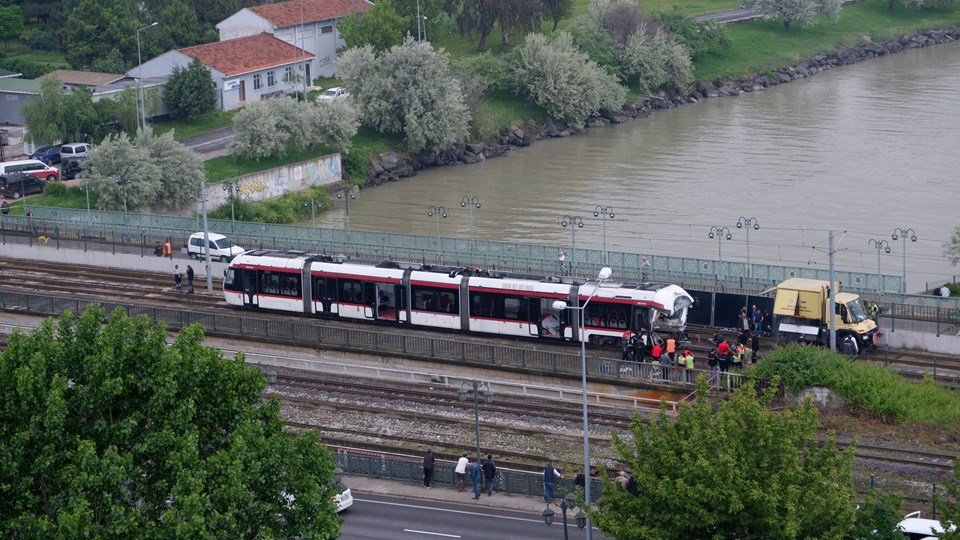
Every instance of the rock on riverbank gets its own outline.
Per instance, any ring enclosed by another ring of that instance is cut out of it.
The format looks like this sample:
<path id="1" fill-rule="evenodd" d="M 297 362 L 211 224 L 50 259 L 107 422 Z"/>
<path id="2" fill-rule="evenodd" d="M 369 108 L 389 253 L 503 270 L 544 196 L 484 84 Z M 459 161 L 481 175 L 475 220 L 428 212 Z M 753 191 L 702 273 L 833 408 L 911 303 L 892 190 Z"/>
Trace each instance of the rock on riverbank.
<path id="1" fill-rule="evenodd" d="M 646 96 L 636 101 L 627 103 L 619 111 L 605 111 L 586 122 L 586 128 L 597 128 L 648 116 L 651 112 L 695 103 L 708 98 L 736 96 L 743 93 L 756 91 L 812 76 L 823 71 L 906 50 L 952 42 L 960 39 L 960 26 L 942 30 L 931 30 L 875 44 L 864 35 L 864 43 L 855 47 L 845 48 L 826 54 L 820 54 L 791 66 L 754 74 L 734 80 L 716 79 L 711 83 L 696 83 L 687 94 L 672 96 Z M 416 175 L 417 171 L 428 166 L 471 164 L 502 155 L 516 148 L 528 146 L 537 140 L 569 136 L 579 132 L 560 120 L 551 119 L 544 121 L 527 120 L 498 137 L 486 139 L 479 143 L 461 143 L 441 153 L 425 155 L 402 155 L 393 151 L 379 155 L 369 165 L 367 171 L 368 185 L 374 185 Z"/>

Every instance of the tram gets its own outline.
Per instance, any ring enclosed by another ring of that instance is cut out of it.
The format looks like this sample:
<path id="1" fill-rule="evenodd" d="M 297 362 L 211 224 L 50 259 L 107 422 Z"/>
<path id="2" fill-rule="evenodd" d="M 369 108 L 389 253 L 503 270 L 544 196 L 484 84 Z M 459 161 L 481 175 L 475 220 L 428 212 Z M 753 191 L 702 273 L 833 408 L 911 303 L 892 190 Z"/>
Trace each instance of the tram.
<path id="1" fill-rule="evenodd" d="M 596 342 L 619 342 L 626 331 L 683 333 L 693 298 L 682 288 L 673 284 L 605 282 L 600 285 L 577 278 L 489 271 L 473 268 L 364 260 L 294 251 L 255 250 L 243 253 L 232 260 L 224 279 L 224 297 L 229 305 L 322 317 L 372 321 L 400 325 L 533 338 Z M 584 312 L 585 328 L 580 328 L 580 312 L 574 309 L 559 309 L 553 304 L 559 300 L 574 308 L 582 306 L 593 295 Z"/>

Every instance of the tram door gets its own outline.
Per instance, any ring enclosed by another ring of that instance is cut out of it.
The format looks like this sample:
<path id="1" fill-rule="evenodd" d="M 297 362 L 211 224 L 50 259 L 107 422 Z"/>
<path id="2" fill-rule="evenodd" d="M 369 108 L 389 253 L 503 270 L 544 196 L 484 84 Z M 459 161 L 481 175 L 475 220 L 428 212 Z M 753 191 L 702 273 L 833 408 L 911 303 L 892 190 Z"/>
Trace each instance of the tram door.
<path id="1" fill-rule="evenodd" d="M 377 288 L 376 318 L 380 320 L 396 322 L 398 315 L 398 310 L 403 304 L 401 300 L 402 291 L 402 287 L 399 285 L 384 283 L 378 283 Z"/>
<path id="2" fill-rule="evenodd" d="M 529 331 L 530 335 L 539 337 L 542 333 L 541 316 L 542 316 L 541 301 L 539 298 L 528 298 L 523 300 L 528 303 L 527 309 L 529 324 Z"/>
<path id="3" fill-rule="evenodd" d="M 333 306 L 335 300 L 335 296 L 337 288 L 336 278 L 315 278 L 314 283 L 313 298 L 316 307 L 318 302 L 317 313 L 335 313 Z"/>
<path id="4" fill-rule="evenodd" d="M 244 292 L 243 296 L 244 306 L 255 306 L 256 304 L 255 298 L 257 294 L 257 271 L 250 269 L 242 269 L 242 287 Z"/>
<path id="5" fill-rule="evenodd" d="M 378 292 L 377 287 L 377 283 L 373 282 L 363 282 L 363 313 L 365 318 L 372 319 L 375 317 L 375 312 L 377 304 L 377 296 Z"/>

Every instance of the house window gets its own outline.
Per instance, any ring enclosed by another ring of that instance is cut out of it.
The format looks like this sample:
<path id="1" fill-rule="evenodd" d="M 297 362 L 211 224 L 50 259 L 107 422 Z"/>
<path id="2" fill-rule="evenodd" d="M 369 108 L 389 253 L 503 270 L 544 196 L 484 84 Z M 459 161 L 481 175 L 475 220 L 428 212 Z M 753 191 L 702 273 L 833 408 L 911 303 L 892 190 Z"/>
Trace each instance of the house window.
<path id="1" fill-rule="evenodd" d="M 268 87 L 272 87 L 276 85 L 275 71 L 268 71 L 267 74 L 267 85 Z"/>
<path id="2" fill-rule="evenodd" d="M 258 90 L 262 87 L 261 76 L 260 74 L 254 74 L 253 77 L 253 86 L 254 90 Z"/>
<path id="3" fill-rule="evenodd" d="M 333 26 L 331 25 L 329 26 L 325 26 L 321 27 L 321 34 L 328 34 L 333 32 Z"/>
<path id="4" fill-rule="evenodd" d="M 284 78 L 283 80 L 288 83 L 293 82 L 294 80 L 293 71 L 291 66 L 287 66 L 284 70 Z"/>

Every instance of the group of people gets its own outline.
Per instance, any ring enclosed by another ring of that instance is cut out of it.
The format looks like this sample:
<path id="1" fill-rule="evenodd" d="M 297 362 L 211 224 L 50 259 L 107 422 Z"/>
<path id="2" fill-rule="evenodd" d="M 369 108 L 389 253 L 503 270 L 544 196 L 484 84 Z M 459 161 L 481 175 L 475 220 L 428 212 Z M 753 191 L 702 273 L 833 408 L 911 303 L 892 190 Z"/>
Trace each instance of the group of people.
<path id="1" fill-rule="evenodd" d="M 456 477 L 456 490 L 462 492 L 466 490 L 466 479 L 469 475 L 472 484 L 474 495 L 473 500 L 479 500 L 482 491 L 486 491 L 488 496 L 492 496 L 494 486 L 497 473 L 497 466 L 490 453 L 485 460 L 479 460 L 471 464 L 465 452 L 458 460 L 454 470 Z M 432 451 L 428 450 L 423 460 L 424 485 L 426 489 L 431 489 L 435 461 Z"/>
<path id="2" fill-rule="evenodd" d="M 715 345 L 708 355 L 708 369 L 712 375 L 718 372 L 726 372 L 732 369 L 738 369 L 745 366 L 749 350 L 750 363 L 755 364 L 758 359 L 760 347 L 759 335 L 751 330 L 740 334 L 740 339 L 736 345 L 731 345 L 718 329 L 711 341 Z M 746 347 L 749 342 L 749 349 Z"/>
<path id="3" fill-rule="evenodd" d="M 194 293 L 194 284 L 195 272 L 191 265 L 187 265 L 186 271 L 187 283 L 187 293 Z M 176 289 L 178 292 L 182 291 L 182 280 L 184 272 L 180 269 L 179 265 L 175 265 L 173 272 L 174 280 Z"/>

